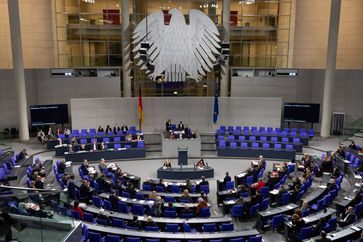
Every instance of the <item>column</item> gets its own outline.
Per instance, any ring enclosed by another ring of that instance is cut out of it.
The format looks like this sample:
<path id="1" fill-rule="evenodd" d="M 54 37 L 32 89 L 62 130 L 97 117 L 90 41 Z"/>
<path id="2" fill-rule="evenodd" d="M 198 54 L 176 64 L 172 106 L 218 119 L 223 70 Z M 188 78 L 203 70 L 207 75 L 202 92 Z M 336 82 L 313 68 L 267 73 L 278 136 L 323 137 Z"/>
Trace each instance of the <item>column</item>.
<path id="1" fill-rule="evenodd" d="M 129 38 L 130 40 L 129 31 L 129 23 L 130 25 L 129 16 L 129 1 L 127 0 L 121 0 L 122 23 L 122 70 L 123 92 L 123 97 L 132 97 L 131 88 L 130 65 L 131 67 L 130 60 L 130 47 Z"/>
<path id="2" fill-rule="evenodd" d="M 25 81 L 24 70 L 22 47 L 20 22 L 19 9 L 19 5 L 18 0 L 8 0 L 8 9 L 11 40 L 12 51 L 13 67 L 14 78 L 16 91 L 17 100 L 17 104 L 19 123 L 19 131 L 20 141 L 25 141 L 29 140 L 29 132 L 28 125 L 27 108 L 26 85 Z"/>
<path id="3" fill-rule="evenodd" d="M 229 42 L 230 30 L 230 14 L 231 0 L 223 0 L 223 8 L 222 15 L 223 27 L 222 40 Z M 230 72 L 229 67 L 229 60 L 227 60 L 225 64 L 222 67 L 220 83 L 220 96 L 223 97 L 228 97 L 229 77 Z"/>
<path id="4" fill-rule="evenodd" d="M 333 97 L 335 82 L 336 62 L 337 48 L 338 44 L 339 26 L 340 18 L 341 0 L 332 0 L 331 3 L 330 15 L 329 30 L 328 40 L 327 55 L 327 62 L 325 74 L 324 85 L 322 115 L 321 133 L 321 137 L 329 137 L 330 133 L 331 125 L 332 111 L 333 101 Z"/>

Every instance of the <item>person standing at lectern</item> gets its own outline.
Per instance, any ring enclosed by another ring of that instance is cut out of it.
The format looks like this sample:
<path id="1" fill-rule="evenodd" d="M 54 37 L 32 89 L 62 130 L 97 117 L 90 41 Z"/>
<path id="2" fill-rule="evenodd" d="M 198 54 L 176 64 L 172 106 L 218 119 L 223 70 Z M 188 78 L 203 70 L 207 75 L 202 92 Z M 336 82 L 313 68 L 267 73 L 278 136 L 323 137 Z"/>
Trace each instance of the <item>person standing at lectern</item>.
<path id="1" fill-rule="evenodd" d="M 183 123 L 182 122 L 181 120 L 180 123 L 178 125 L 178 129 L 179 131 L 183 131 L 185 128 Z"/>
<path id="2" fill-rule="evenodd" d="M 204 163 L 204 159 L 200 159 L 196 164 L 196 166 L 195 164 L 196 168 L 200 169 L 204 169 L 206 166 L 205 161 Z"/>
<path id="3" fill-rule="evenodd" d="M 166 130 L 168 133 L 171 129 L 171 124 L 172 126 L 171 121 L 169 118 L 166 123 Z"/>
<path id="4" fill-rule="evenodd" d="M 171 169 L 171 161 L 167 159 L 164 161 L 163 168 L 164 169 Z"/>

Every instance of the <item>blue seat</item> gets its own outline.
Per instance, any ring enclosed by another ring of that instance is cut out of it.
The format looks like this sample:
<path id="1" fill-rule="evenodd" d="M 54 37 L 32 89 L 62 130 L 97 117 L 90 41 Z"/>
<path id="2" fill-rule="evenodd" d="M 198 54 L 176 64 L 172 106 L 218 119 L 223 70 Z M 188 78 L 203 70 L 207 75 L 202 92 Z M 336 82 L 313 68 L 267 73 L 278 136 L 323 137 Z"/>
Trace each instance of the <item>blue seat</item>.
<path id="1" fill-rule="evenodd" d="M 251 242 L 262 242 L 262 235 L 257 235 L 259 236 L 251 236 L 248 241 Z"/>
<path id="2" fill-rule="evenodd" d="M 209 189 L 209 185 L 200 185 L 200 190 L 206 194 L 209 194 L 210 190 Z"/>
<path id="3" fill-rule="evenodd" d="M 282 143 L 288 143 L 289 142 L 289 138 L 285 137 L 282 138 Z"/>
<path id="4" fill-rule="evenodd" d="M 137 192 L 136 191 L 135 198 L 139 200 L 144 200 L 145 198 L 143 193 Z"/>
<path id="5" fill-rule="evenodd" d="M 235 136 L 233 135 L 228 135 L 227 139 L 228 141 L 232 141 L 235 140 Z"/>
<path id="6" fill-rule="evenodd" d="M 138 237 L 126 237 L 126 242 L 141 242 L 141 239 Z"/>
<path id="7" fill-rule="evenodd" d="M 256 141 L 256 136 L 250 136 L 249 139 L 251 141 Z"/>
<path id="8" fill-rule="evenodd" d="M 82 234 L 81 241 L 79 242 L 84 242 L 88 241 L 88 226 L 85 224 L 83 224 L 82 229 Z"/>
<path id="9" fill-rule="evenodd" d="M 289 144 L 286 144 L 285 149 L 290 151 L 293 150 L 293 145 Z"/>
<path id="10" fill-rule="evenodd" d="M 199 217 L 210 217 L 210 208 L 209 207 L 207 208 L 201 208 L 200 212 Z"/>
<path id="11" fill-rule="evenodd" d="M 287 192 L 283 194 L 282 197 L 281 203 L 284 205 L 289 203 L 291 198 L 291 194 L 288 192 Z"/>
<path id="12" fill-rule="evenodd" d="M 118 204 L 119 208 L 119 212 L 124 213 L 129 213 L 129 211 L 127 203 L 126 203 L 119 201 Z"/>
<path id="13" fill-rule="evenodd" d="M 312 234 L 313 227 L 311 226 L 303 228 L 300 230 L 299 239 L 302 241 L 310 238 L 311 232 Z"/>
<path id="14" fill-rule="evenodd" d="M 145 146 L 144 141 L 138 141 L 137 144 L 137 148 L 145 148 Z"/>
<path id="15" fill-rule="evenodd" d="M 243 149 L 247 149 L 248 147 L 248 143 L 244 142 L 241 142 L 240 147 Z"/>
<path id="16" fill-rule="evenodd" d="M 121 148 L 121 144 L 117 143 L 114 144 L 114 149 L 117 150 Z"/>
<path id="17" fill-rule="evenodd" d="M 235 142 L 230 142 L 230 148 L 233 149 L 237 148 L 237 143 Z"/>
<path id="18" fill-rule="evenodd" d="M 121 140 L 121 138 L 116 136 L 116 137 L 113 138 L 113 140 L 116 144 L 116 142 L 120 142 Z"/>
<path id="19" fill-rule="evenodd" d="M 130 198 L 130 194 L 131 193 L 127 192 L 122 191 L 121 196 L 125 198 Z"/>
<path id="20" fill-rule="evenodd" d="M 260 139 L 260 141 L 262 141 L 266 142 L 267 141 L 267 137 L 265 136 L 261 136 Z"/>
<path id="21" fill-rule="evenodd" d="M 270 144 L 268 143 L 263 143 L 262 148 L 265 149 L 269 149 L 270 148 Z"/>
<path id="22" fill-rule="evenodd" d="M 89 231 L 88 234 L 88 236 L 89 242 L 103 242 L 102 237 L 101 239 L 101 234 L 99 233 Z"/>
<path id="23" fill-rule="evenodd" d="M 272 228 L 274 232 L 276 228 L 279 228 L 283 226 L 284 224 L 284 215 L 282 214 L 278 214 L 280 215 L 276 215 L 272 217 L 271 221 L 268 221 L 268 223 Z"/>
<path id="24" fill-rule="evenodd" d="M 244 242 L 244 239 L 241 237 L 237 237 L 239 238 L 233 238 L 228 241 L 232 242 Z"/>
<path id="25" fill-rule="evenodd" d="M 151 231 L 158 232 L 159 230 L 160 229 L 156 226 L 146 226 L 145 229 L 145 231 Z"/>
<path id="26" fill-rule="evenodd" d="M 116 235 L 109 235 L 107 234 L 105 238 L 105 242 L 120 242 L 121 240 L 120 241 L 120 236 Z"/>
<path id="27" fill-rule="evenodd" d="M 233 205 L 231 211 L 231 216 L 234 217 L 239 218 L 243 216 L 244 208 L 244 206 L 242 205 Z"/>
<path id="28" fill-rule="evenodd" d="M 181 240 L 166 240 L 166 242 L 181 242 Z"/>
<path id="29" fill-rule="evenodd" d="M 96 218 L 96 223 L 102 225 L 108 226 L 108 224 L 107 220 L 103 219 L 100 219 Z"/>
<path id="30" fill-rule="evenodd" d="M 179 231 L 179 225 L 177 224 L 166 224 L 166 228 L 165 226 L 166 232 L 171 232 L 175 233 Z"/>
<path id="31" fill-rule="evenodd" d="M 245 141 L 245 136 L 239 136 L 239 141 Z"/>
<path id="32" fill-rule="evenodd" d="M 269 196 L 269 187 L 267 186 L 265 187 L 260 188 L 260 192 L 262 196 L 267 197 Z"/>
<path id="33" fill-rule="evenodd" d="M 100 197 L 96 196 L 92 196 L 92 199 L 93 205 L 99 208 L 101 208 L 103 206 L 102 199 Z"/>
<path id="34" fill-rule="evenodd" d="M 224 135 L 218 135 L 217 138 L 219 140 L 224 140 L 224 138 L 225 140 Z"/>
<path id="35" fill-rule="evenodd" d="M 137 204 L 133 204 L 131 210 L 134 215 L 143 216 L 144 216 L 144 209 L 143 205 Z"/>
<path id="36" fill-rule="evenodd" d="M 260 207 L 260 211 L 264 211 L 268 208 L 269 204 L 269 198 L 265 198 L 262 202 Z"/>
<path id="37" fill-rule="evenodd" d="M 298 144 L 300 143 L 300 138 L 293 138 L 293 143 Z"/>
<path id="38" fill-rule="evenodd" d="M 72 209 L 71 213 L 73 218 L 79 220 L 80 220 L 80 213 L 77 211 L 73 211 Z"/>
<path id="39" fill-rule="evenodd" d="M 148 191 L 152 191 L 152 186 L 149 184 L 143 184 L 143 190 Z"/>
<path id="40" fill-rule="evenodd" d="M 260 206 L 260 204 L 258 203 L 250 207 L 250 211 L 249 212 L 251 213 L 249 213 L 251 217 L 254 216 L 256 216 L 259 208 Z"/>
<path id="41" fill-rule="evenodd" d="M 222 148 L 226 147 L 226 141 L 222 140 L 219 140 L 218 143 L 218 147 L 224 147 Z"/>
<path id="42" fill-rule="evenodd" d="M 251 186 L 253 184 L 254 180 L 254 178 L 252 174 L 251 176 L 247 176 L 246 180 L 246 184 L 249 186 Z"/>
<path id="43" fill-rule="evenodd" d="M 259 143 L 253 142 L 251 147 L 253 148 L 251 149 L 258 149 L 259 147 Z"/>
<path id="44" fill-rule="evenodd" d="M 234 181 L 230 181 L 226 182 L 226 190 L 230 190 L 234 189 L 235 185 L 234 186 Z"/>
<path id="45" fill-rule="evenodd" d="M 125 226 L 124 220 L 120 219 L 112 218 L 112 226 L 120 228 L 124 228 Z"/>
<path id="46" fill-rule="evenodd" d="M 145 242 L 160 242 L 160 239 L 146 239 Z"/>
<path id="47" fill-rule="evenodd" d="M 180 187 L 177 185 L 171 185 L 170 187 L 171 193 L 180 193 L 181 191 Z"/>
<path id="48" fill-rule="evenodd" d="M 276 143 L 277 141 L 278 143 L 278 138 L 274 136 L 272 138 L 271 136 L 271 141 Z"/>
<path id="49" fill-rule="evenodd" d="M 215 232 L 216 230 L 216 225 L 215 223 L 211 223 L 209 224 L 204 224 L 203 227 L 203 231 L 206 232 Z"/>
<path id="50" fill-rule="evenodd" d="M 84 213 L 83 220 L 87 221 L 88 222 L 93 223 L 94 222 L 94 218 L 93 214 L 85 212 Z"/>
<path id="51" fill-rule="evenodd" d="M 177 214 L 176 215 L 176 211 L 173 211 L 167 210 L 164 212 L 164 216 L 170 218 L 176 218 Z"/>
<path id="52" fill-rule="evenodd" d="M 165 192 L 165 187 L 164 186 L 156 185 L 155 188 L 156 192 L 162 193 Z"/>
<path id="53" fill-rule="evenodd" d="M 221 227 L 221 231 L 234 231 L 234 224 L 232 223 L 222 223 L 220 229 Z"/>
<path id="54" fill-rule="evenodd" d="M 164 198 L 164 202 L 176 202 L 176 201 L 175 197 L 165 196 Z"/>

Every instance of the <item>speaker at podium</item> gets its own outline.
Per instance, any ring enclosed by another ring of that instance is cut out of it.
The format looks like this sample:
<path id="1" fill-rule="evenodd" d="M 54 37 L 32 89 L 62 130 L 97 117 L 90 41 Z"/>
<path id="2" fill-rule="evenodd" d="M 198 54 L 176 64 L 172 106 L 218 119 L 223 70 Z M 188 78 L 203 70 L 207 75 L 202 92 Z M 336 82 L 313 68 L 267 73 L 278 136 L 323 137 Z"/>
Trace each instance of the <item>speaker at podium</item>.
<path id="1" fill-rule="evenodd" d="M 188 150 L 187 146 L 186 148 L 179 148 L 178 146 L 178 163 L 179 167 L 181 165 L 188 165 Z"/>

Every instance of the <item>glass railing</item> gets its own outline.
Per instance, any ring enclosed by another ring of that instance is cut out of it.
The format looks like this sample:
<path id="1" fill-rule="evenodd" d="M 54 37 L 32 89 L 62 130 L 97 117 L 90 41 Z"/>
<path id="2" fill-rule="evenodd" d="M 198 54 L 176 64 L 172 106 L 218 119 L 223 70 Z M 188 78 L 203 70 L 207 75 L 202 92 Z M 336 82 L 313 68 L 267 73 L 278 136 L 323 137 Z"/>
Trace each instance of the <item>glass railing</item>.
<path id="1" fill-rule="evenodd" d="M 80 241 L 74 238 L 80 239 L 81 235 L 80 222 L 72 219 L 67 209 L 71 203 L 67 195 L 64 191 L 55 188 L 41 189 L 37 189 L 0 185 L 0 220 L 6 221 L 6 225 L 2 225 L 2 231 L 0 231 L 0 240 L 5 238 L 7 241 L 11 239 L 30 242 L 47 241 Z"/>

